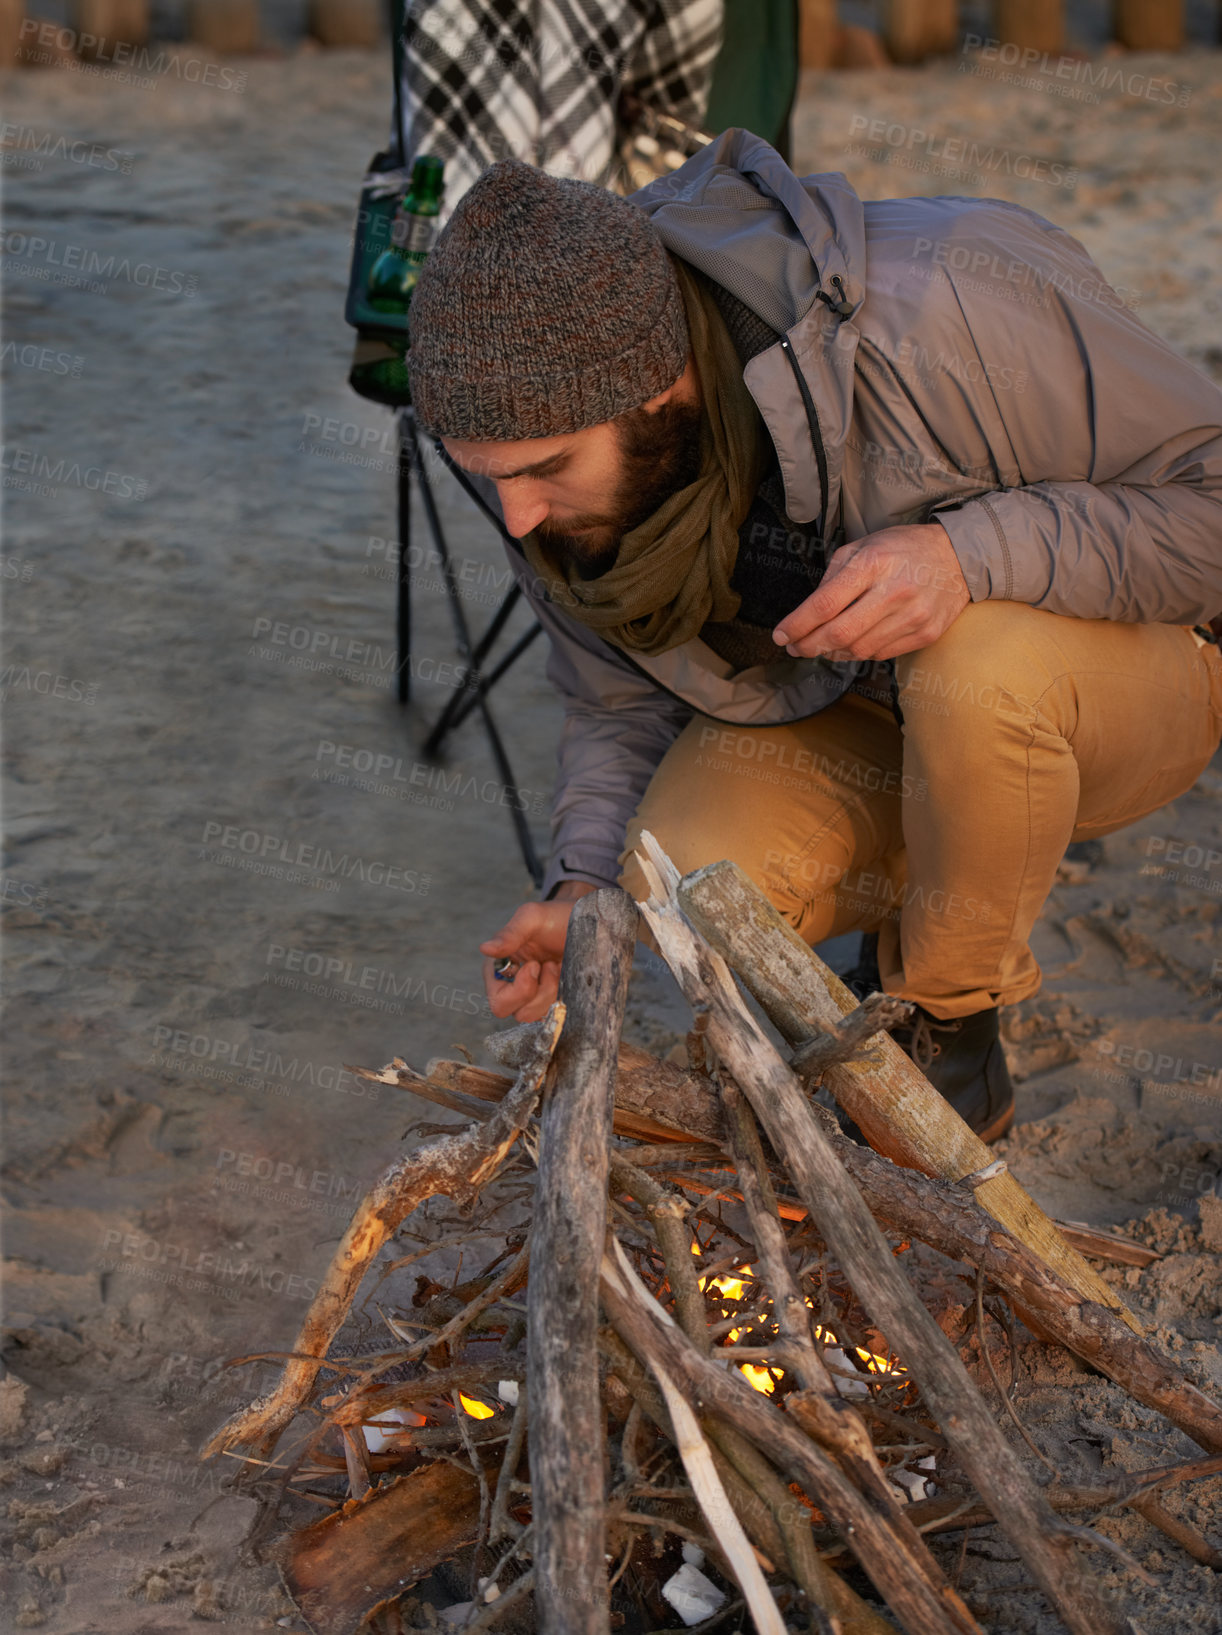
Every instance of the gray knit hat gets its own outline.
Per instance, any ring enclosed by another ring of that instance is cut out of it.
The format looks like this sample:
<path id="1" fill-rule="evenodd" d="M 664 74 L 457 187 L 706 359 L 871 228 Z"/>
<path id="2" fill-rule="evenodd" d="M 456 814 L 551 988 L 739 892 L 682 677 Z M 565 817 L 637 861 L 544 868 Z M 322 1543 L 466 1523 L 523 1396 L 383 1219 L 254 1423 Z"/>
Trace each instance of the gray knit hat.
<path id="1" fill-rule="evenodd" d="M 569 433 L 607 420 L 640 405 L 672 385 L 686 366 L 688 335 L 681 293 L 666 252 L 643 210 L 588 182 L 555 178 L 514 158 L 491 165 L 461 199 L 422 271 L 411 305 L 410 381 L 418 421 L 430 432 L 477 441 L 517 440 Z"/>

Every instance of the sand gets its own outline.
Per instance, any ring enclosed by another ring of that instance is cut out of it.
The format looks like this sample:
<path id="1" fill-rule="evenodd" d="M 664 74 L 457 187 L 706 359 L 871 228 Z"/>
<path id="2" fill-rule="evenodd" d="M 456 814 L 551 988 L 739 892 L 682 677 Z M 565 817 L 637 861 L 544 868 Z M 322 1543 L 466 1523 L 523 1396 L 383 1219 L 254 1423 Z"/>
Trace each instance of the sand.
<path id="1" fill-rule="evenodd" d="M 6 1365 L 0 1396 L 0 1594 L 16 1626 L 61 1635 L 171 1635 L 198 1615 L 244 1630 L 299 1626 L 270 1566 L 235 1557 L 253 1505 L 217 1494 L 228 1471 L 196 1465 L 199 1443 L 268 1376 L 256 1365 L 222 1375 L 224 1358 L 287 1346 L 357 1194 L 395 1155 L 418 1104 L 362 1091 L 342 1066 L 479 1049 L 488 1026 L 475 947 L 529 891 L 493 766 L 474 725 L 459 731 L 441 789 L 419 746 L 454 684 L 457 656 L 434 568 L 419 554 L 416 701 L 405 715 L 392 700 L 393 628 L 386 542 L 394 537 L 391 417 L 349 393 L 342 305 L 357 182 L 385 126 L 385 66 L 378 55 L 295 50 L 187 71 L 182 47 L 147 85 L 76 71 L 16 72 L 0 80 L 6 121 L 66 143 L 7 155 L 5 330 L 7 863 Z M 1002 1151 L 1039 1201 L 1064 1217 L 1122 1225 L 1169 1252 L 1146 1274 L 1114 1273 L 1198 1377 L 1218 1385 L 1218 1259 L 1200 1235 L 1200 1199 L 1220 1193 L 1222 775 L 1211 769 L 1189 795 L 1067 868 L 1036 931 L 1045 989 L 1005 1020 L 1019 1083 L 1019 1127 Z M 1216 166 L 1222 119 L 1218 58 L 1118 59 L 1119 86 L 1043 77 L 1019 87 L 952 61 L 920 71 L 806 78 L 796 125 L 799 168 L 844 168 L 865 194 L 964 191 L 1017 199 L 1076 232 L 1145 322 L 1222 379 Z M 1150 1414 L 1119 1408 L 1117 1392 L 1029 1347 L 1019 1407 L 1066 1473 L 1155 1463 L 1189 1450 Z M 1108 1579 L 1145 1635 L 1218 1627 L 1211 1575 L 1135 1517 L 1112 1526 L 1156 1581 L 1141 1589 L 1105 1559 Z M 541 843 L 560 713 L 535 648 L 498 689 L 497 703 Z M 992 1631 L 1052 1629 L 999 1543 L 976 1534 L 961 1570 Z M 506 573 L 489 531 L 447 487 L 442 500 L 473 620 L 486 619 Z M 639 1040 L 668 1049 L 685 1025 L 671 988 L 648 970 L 635 979 L 629 1025 Z M 1214 1485 L 1171 1500 L 1220 1542 Z"/>

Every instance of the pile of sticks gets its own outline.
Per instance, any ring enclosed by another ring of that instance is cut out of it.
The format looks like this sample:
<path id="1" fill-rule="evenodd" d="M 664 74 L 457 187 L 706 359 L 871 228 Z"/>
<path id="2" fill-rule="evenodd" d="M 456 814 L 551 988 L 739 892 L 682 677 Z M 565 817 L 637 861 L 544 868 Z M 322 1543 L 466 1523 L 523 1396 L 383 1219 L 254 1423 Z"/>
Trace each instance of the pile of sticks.
<path id="1" fill-rule="evenodd" d="M 544 1020 L 487 1041 L 511 1076 L 451 1061 L 365 1072 L 470 1117 L 401 1157 L 358 1206 L 273 1390 L 222 1426 L 203 1452 L 242 1459 L 242 1479 L 313 1497 L 330 1511 L 278 1546 L 288 1586 L 313 1629 L 327 1635 L 370 1627 L 439 1564 L 467 1551 L 471 1597 L 458 1628 L 518 1627 L 580 1635 L 651 1626 L 668 1612 L 646 1567 L 664 1535 L 697 1546 L 726 1589 L 708 1629 L 735 1616 L 768 1635 L 794 1630 L 942 1635 L 981 1628 L 931 1553 L 926 1534 L 996 1523 L 1073 1635 L 1119 1635 L 1130 1627 L 1121 1605 L 1100 1595 L 1092 1552 L 1119 1548 L 1069 1515 L 1131 1504 L 1200 1560 L 1222 1567 L 1210 1544 L 1162 1507 L 1160 1489 L 1222 1469 L 1222 1410 L 1184 1377 L 1076 1248 L 934 1091 L 885 1031 L 905 1007 L 876 994 L 860 1006 L 733 864 L 718 864 L 681 879 L 649 835 L 641 855 L 653 896 L 639 911 L 694 1011 L 686 1071 L 620 1042 L 639 915 L 624 892 L 602 891 L 580 900 L 571 917 L 558 1000 Z M 988 1288 L 1042 1340 L 1063 1345 L 1192 1438 L 1209 1456 L 1084 1489 L 1037 1481 L 1001 1425 L 1003 1409 L 1039 1458 L 996 1375 L 983 1329 Z M 383 1266 L 380 1280 L 440 1246 L 488 1232 L 475 1217 L 515 1181 L 534 1196 L 529 1219 L 478 1277 L 448 1290 L 424 1279 L 413 1309 L 384 1319 L 394 1344 L 358 1357 L 340 1339 L 366 1275 L 415 1210 L 442 1193 L 459 1207 L 458 1233 Z M 896 1241 L 917 1239 L 968 1267 L 993 1408 L 907 1275 Z M 906 1506 L 891 1472 L 935 1456 L 941 1494 Z M 811 1092 L 825 1086 L 871 1144 L 850 1140 Z M 491 1386 L 517 1406 L 472 1420 L 469 1394 Z M 787 1062 L 744 999 L 735 972 L 793 1052 Z M 301 1415 L 306 1432 L 290 1450 L 279 1444 Z"/>

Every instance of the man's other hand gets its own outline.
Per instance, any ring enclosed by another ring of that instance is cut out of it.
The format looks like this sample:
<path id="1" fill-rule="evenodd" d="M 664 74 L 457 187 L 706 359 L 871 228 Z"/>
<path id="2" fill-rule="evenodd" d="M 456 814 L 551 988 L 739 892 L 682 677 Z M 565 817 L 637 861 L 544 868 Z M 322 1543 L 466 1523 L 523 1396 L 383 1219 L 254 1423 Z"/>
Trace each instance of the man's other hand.
<path id="1" fill-rule="evenodd" d="M 555 900 L 522 904 L 499 932 L 479 946 L 484 956 L 484 980 L 492 1014 L 499 1018 L 514 1017 L 519 1024 L 541 1019 L 556 998 L 569 919 L 575 900 L 598 888 L 584 882 L 568 881 L 559 887 Z M 511 982 L 496 978 L 493 962 L 505 956 L 515 961 L 519 967 Z"/>
<path id="2" fill-rule="evenodd" d="M 937 521 L 887 528 L 841 547 L 832 555 L 820 587 L 774 630 L 773 639 L 793 656 L 870 660 L 893 658 L 931 645 L 946 631 L 971 600 L 967 586 L 949 537 Z"/>

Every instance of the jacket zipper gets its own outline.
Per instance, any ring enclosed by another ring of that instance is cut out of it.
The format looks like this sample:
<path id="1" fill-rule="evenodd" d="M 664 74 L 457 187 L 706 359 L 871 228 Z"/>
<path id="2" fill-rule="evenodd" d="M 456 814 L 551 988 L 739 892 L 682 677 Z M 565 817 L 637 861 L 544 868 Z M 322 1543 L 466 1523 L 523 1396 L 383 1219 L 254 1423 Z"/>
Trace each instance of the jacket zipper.
<path id="1" fill-rule="evenodd" d="M 803 404 L 815 455 L 822 497 L 821 532 L 826 540 L 832 523 L 828 515 L 830 486 L 825 449 L 816 408 L 807 383 L 792 349 L 790 341 L 787 337 L 780 340 L 780 346 L 790 364 Z M 834 550 L 843 542 L 842 535 L 843 531 L 839 516 L 830 542 Z"/>

